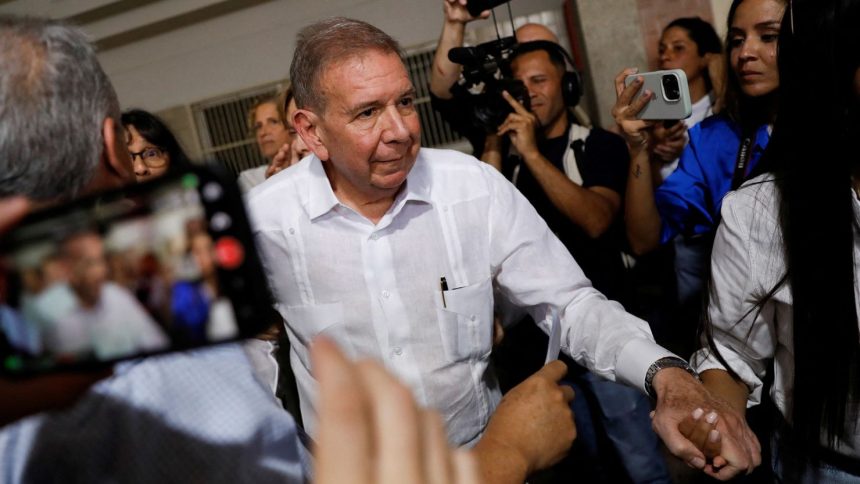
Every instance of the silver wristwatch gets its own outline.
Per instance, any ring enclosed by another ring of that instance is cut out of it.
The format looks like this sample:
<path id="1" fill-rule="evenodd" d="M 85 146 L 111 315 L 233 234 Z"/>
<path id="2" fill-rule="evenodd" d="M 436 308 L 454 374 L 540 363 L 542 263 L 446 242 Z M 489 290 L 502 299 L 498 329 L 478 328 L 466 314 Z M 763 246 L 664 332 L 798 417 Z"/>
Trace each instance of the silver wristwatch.
<path id="1" fill-rule="evenodd" d="M 652 364 L 646 372 L 644 385 L 647 393 L 652 399 L 656 399 L 657 396 L 652 385 L 653 378 L 657 373 L 659 371 L 666 368 L 679 368 L 683 369 L 693 376 L 694 378 L 699 379 L 698 373 L 683 359 L 675 356 L 660 358 Z"/>

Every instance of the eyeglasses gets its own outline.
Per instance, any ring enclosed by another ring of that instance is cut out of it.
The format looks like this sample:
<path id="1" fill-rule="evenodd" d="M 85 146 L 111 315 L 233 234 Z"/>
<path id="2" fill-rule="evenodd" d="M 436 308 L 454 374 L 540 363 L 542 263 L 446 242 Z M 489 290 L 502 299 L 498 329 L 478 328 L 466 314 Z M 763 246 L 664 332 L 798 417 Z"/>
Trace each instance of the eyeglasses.
<path id="1" fill-rule="evenodd" d="M 133 163 L 136 157 L 140 157 L 143 163 L 150 168 L 160 168 L 165 166 L 168 161 L 165 151 L 157 147 L 150 147 L 138 152 L 129 152 Z"/>

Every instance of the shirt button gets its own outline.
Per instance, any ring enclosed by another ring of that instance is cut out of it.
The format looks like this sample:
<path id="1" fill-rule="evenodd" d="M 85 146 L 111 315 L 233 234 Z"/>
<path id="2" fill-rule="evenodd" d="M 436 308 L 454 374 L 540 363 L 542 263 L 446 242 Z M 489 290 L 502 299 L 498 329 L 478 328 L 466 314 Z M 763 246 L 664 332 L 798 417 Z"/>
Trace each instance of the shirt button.
<path id="1" fill-rule="evenodd" d="M 379 237 L 377 233 L 373 233 L 371 236 L 372 241 L 373 240 L 377 240 Z"/>
<path id="2" fill-rule="evenodd" d="M 399 356 L 402 355 L 402 348 L 398 347 L 394 347 L 392 350 L 392 354 L 395 356 Z"/>
<path id="3" fill-rule="evenodd" d="M 388 290 L 383 290 L 381 294 L 384 299 L 385 297 L 385 299 L 389 298 L 390 294 Z"/>
<path id="4" fill-rule="evenodd" d="M 295 232 L 294 228 L 289 228 L 288 230 L 289 234 L 293 235 Z"/>

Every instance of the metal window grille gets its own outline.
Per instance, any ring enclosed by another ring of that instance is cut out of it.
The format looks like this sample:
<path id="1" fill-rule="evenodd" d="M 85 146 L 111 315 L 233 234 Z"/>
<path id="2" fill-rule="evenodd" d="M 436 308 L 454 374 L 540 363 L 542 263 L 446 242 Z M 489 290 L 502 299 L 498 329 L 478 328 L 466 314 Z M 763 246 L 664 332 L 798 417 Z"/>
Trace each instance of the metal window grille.
<path id="1" fill-rule="evenodd" d="M 431 106 L 429 85 L 435 49 L 435 45 L 411 52 L 406 59 L 406 66 L 410 77 L 417 92 L 417 98 L 415 102 L 421 125 L 422 133 L 422 146 L 454 148 L 471 150 L 467 141 L 451 128 Z"/>
<path id="2" fill-rule="evenodd" d="M 265 164 L 267 161 L 261 156 L 254 137 L 247 126 L 247 112 L 259 98 L 275 95 L 281 84 L 271 84 L 208 100 L 192 105 L 192 110 L 199 135 L 204 158 L 218 160 L 236 174 L 244 170 Z"/>

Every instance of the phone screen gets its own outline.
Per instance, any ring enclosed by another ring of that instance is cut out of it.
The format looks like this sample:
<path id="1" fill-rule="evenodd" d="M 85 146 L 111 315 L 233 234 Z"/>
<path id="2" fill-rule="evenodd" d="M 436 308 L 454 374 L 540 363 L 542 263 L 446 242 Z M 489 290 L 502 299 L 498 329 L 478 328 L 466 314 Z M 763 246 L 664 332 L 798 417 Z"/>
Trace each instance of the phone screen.
<path id="1" fill-rule="evenodd" d="M 267 290 L 258 286 L 263 279 L 254 250 L 240 198 L 223 182 L 203 171 L 178 174 L 134 189 L 93 198 L 31 217 L 4 238 L 0 257 L 0 357 L 4 374 L 23 374 L 63 367 L 87 366 L 137 356 L 231 340 L 256 334 L 272 322 Z"/>

